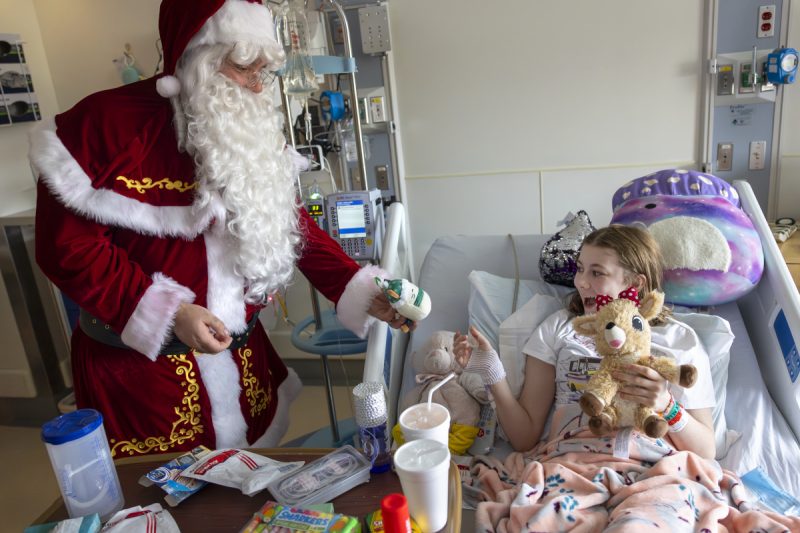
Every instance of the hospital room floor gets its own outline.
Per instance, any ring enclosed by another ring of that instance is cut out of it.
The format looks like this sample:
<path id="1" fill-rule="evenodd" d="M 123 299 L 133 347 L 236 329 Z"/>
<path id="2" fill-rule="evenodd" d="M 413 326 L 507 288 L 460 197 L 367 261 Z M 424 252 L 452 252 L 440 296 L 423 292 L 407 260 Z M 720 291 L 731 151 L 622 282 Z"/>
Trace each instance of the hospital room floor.
<path id="1" fill-rule="evenodd" d="M 40 440 L 40 428 L 0 426 L 0 456 L 4 465 L 0 494 L 0 533 L 19 533 L 41 515 L 60 495 L 44 444 Z M 282 442 L 286 442 L 329 425 L 324 386 L 304 386 L 300 396 L 292 405 L 290 412 L 290 427 Z M 338 418 L 342 420 L 353 417 L 350 400 L 351 388 L 337 385 L 334 389 L 335 402 Z"/>

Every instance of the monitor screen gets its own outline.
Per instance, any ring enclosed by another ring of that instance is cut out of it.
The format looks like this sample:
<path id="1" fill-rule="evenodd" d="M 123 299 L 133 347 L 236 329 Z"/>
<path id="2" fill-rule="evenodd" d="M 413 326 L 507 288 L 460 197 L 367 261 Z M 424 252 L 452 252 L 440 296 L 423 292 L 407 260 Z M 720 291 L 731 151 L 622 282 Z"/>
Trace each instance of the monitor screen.
<path id="1" fill-rule="evenodd" d="M 342 239 L 363 237 L 367 237 L 366 228 L 366 222 L 364 212 L 364 204 L 363 200 L 350 200 L 348 201 L 337 201 L 336 206 L 339 231 L 339 237 Z"/>

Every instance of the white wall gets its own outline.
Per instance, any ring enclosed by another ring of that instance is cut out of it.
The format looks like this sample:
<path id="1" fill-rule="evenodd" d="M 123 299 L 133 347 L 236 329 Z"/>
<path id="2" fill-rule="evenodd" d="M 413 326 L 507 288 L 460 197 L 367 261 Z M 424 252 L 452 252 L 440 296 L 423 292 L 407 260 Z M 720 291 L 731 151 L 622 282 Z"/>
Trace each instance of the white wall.
<path id="1" fill-rule="evenodd" d="M 488 3 L 476 0 L 405 0 L 389 2 L 402 136 L 415 260 L 419 264 L 433 238 L 447 232 L 467 234 L 552 231 L 567 212 L 585 208 L 598 226 L 609 222 L 611 196 L 618 186 L 650 169 L 691 165 L 698 160 L 700 106 L 702 93 L 703 2 L 688 0 L 665 2 L 635 0 L 546 2 L 514 1 Z"/>
<path id="2" fill-rule="evenodd" d="M 795 84 L 781 87 L 783 100 L 779 154 L 777 205 L 777 217 L 792 217 L 800 221 L 800 131 L 797 126 L 800 122 L 800 81 Z M 800 5 L 795 4 L 790 11 L 789 32 L 788 45 L 800 50 Z"/>
<path id="3" fill-rule="evenodd" d="M 92 92 L 121 85 L 121 80 L 112 60 L 122 55 L 126 43 L 131 44 L 133 53 L 146 76 L 153 75 L 158 56 L 156 48 L 159 0 L 33 0 L 40 26 L 60 109 L 64 111 Z"/>

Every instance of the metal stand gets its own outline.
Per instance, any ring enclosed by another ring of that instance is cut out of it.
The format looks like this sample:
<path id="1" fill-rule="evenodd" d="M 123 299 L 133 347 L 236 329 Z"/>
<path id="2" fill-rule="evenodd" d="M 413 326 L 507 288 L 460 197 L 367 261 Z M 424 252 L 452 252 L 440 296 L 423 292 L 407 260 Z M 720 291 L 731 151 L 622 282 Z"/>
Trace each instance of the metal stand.
<path id="1" fill-rule="evenodd" d="M 366 352 L 367 339 L 361 339 L 340 324 L 334 311 L 328 310 L 319 314 L 319 322 L 314 333 L 307 337 L 302 336 L 306 329 L 316 320 L 316 316 L 309 316 L 294 327 L 291 337 L 292 344 L 297 348 L 303 351 L 319 355 L 322 361 L 324 382 L 326 389 L 329 416 L 334 445 L 338 445 L 341 438 L 336 414 L 328 356 L 333 355 L 351 355 Z M 316 293 L 312 289 L 312 295 Z"/>

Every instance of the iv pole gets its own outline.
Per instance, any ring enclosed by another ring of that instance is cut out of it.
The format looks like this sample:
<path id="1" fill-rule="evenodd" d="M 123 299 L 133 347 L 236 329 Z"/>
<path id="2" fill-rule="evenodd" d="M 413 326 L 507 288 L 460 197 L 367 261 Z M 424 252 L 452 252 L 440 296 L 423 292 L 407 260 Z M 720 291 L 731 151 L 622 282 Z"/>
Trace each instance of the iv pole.
<path id="1" fill-rule="evenodd" d="M 326 1 L 336 10 L 342 25 L 345 44 L 345 57 L 351 60 L 353 67 L 348 71 L 351 94 L 351 108 L 353 112 L 353 123 L 358 163 L 358 168 L 364 190 L 368 190 L 365 158 L 362 135 L 359 104 L 357 95 L 355 70 L 354 66 L 355 62 L 353 54 L 348 23 L 343 8 L 336 0 L 322 0 L 323 5 Z M 340 435 L 335 411 L 330 374 L 327 364 L 326 356 L 322 355 L 324 369 L 323 376 L 328 397 L 328 407 L 332 433 L 334 443 L 339 443 Z M 296 141 L 293 129 L 293 121 L 291 115 L 289 96 L 285 89 L 284 78 L 279 76 L 279 85 L 282 98 L 285 122 L 288 128 L 288 140 L 296 150 Z M 323 323 L 318 294 L 315 288 L 309 284 L 314 324 L 317 332 L 323 331 Z M 297 184 L 299 193 L 302 198 L 302 185 L 298 174 Z M 342 175 L 342 180 L 346 187 L 348 181 Z"/>

